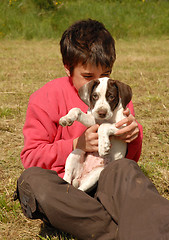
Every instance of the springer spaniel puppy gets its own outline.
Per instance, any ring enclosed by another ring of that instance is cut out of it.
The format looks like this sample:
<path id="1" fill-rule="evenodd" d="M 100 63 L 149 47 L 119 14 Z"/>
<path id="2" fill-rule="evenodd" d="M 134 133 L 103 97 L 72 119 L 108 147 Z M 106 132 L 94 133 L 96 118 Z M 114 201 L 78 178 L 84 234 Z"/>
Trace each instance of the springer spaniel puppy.
<path id="1" fill-rule="evenodd" d="M 68 126 L 72 125 L 74 121 L 78 121 L 87 127 L 89 127 L 95 124 L 99 124 L 98 133 L 99 138 L 98 149 L 98 153 L 86 153 L 79 149 L 75 149 L 68 157 L 66 161 L 65 170 L 65 174 L 63 179 L 82 191 L 86 191 L 92 188 L 97 182 L 99 178 L 101 172 L 108 163 L 115 160 L 125 157 L 127 149 L 127 144 L 120 140 L 115 139 L 113 136 L 116 132 L 118 130 L 115 126 L 116 123 L 125 118 L 123 112 L 127 105 L 131 100 L 132 96 L 132 92 L 131 88 L 127 85 L 119 81 L 105 77 L 93 80 L 81 87 L 78 92 L 80 97 L 89 107 L 87 114 L 83 112 L 78 108 L 74 108 L 69 111 L 67 115 L 63 116 L 58 123 L 63 126 Z"/>

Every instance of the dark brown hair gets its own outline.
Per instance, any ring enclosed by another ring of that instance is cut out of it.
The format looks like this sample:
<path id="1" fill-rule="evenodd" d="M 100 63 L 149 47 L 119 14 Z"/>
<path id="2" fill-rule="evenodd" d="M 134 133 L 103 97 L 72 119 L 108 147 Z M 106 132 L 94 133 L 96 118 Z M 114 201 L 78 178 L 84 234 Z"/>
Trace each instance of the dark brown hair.
<path id="1" fill-rule="evenodd" d="M 72 75 L 74 67 L 81 63 L 85 65 L 89 63 L 93 64 L 96 66 L 100 65 L 106 68 L 111 69 L 116 58 L 115 47 L 115 42 L 108 30 L 104 26 L 103 24 L 95 20 L 88 19 L 86 20 L 78 21 L 67 29 L 63 34 L 60 42 L 60 46 L 62 57 L 63 63 L 69 70 Z"/>

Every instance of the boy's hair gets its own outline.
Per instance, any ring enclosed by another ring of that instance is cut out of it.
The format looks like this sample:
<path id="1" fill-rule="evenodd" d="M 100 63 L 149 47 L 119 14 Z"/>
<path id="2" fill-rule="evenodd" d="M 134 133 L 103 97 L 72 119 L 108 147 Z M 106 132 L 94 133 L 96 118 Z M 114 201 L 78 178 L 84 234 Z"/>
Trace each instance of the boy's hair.
<path id="1" fill-rule="evenodd" d="M 69 69 L 71 76 L 75 67 L 80 63 L 83 65 L 90 63 L 96 66 L 100 65 L 111 70 L 113 66 L 114 62 L 116 58 L 115 47 L 115 42 L 108 30 L 104 26 L 103 24 L 95 20 L 88 19 L 86 20 L 78 21 L 67 29 L 63 34 L 60 43 L 61 52 L 62 56 L 63 64 Z"/>

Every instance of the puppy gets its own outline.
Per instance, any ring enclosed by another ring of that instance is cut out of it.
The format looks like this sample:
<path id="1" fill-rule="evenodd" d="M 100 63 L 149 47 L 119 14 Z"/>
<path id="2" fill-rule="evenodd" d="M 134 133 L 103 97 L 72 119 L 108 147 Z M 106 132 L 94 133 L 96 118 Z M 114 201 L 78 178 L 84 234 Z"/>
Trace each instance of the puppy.
<path id="1" fill-rule="evenodd" d="M 130 87 L 122 82 L 105 77 L 106 78 L 100 78 L 96 80 L 93 80 L 81 87 L 78 92 L 80 97 L 89 107 L 87 114 L 83 112 L 78 108 L 74 108 L 70 110 L 68 114 L 60 119 L 59 124 L 63 126 L 68 126 L 72 125 L 74 121 L 78 121 L 87 127 L 89 127 L 95 124 L 99 124 L 98 133 L 99 138 L 98 143 L 98 153 L 86 153 L 79 149 L 75 149 L 68 157 L 66 161 L 65 170 L 65 174 L 63 179 L 79 189 L 83 191 L 86 191 L 94 186 L 98 180 L 101 172 L 107 164 L 111 161 L 116 160 L 122 158 L 126 155 L 127 145 L 126 143 L 120 140 L 115 139 L 113 136 L 118 129 L 117 129 L 114 124 L 125 118 L 123 112 L 127 105 L 131 101 L 132 95 L 132 91 Z M 111 143 L 110 140 L 110 135 L 111 136 Z"/>

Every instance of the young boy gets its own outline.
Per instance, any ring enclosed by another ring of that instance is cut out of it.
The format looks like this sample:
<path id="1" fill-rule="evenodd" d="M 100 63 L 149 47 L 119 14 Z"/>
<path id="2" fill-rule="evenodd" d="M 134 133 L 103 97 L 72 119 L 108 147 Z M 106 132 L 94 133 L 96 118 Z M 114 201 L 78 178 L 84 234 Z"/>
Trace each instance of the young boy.
<path id="1" fill-rule="evenodd" d="M 27 111 L 26 120 L 23 131 L 24 135 L 24 147 L 21 153 L 22 163 L 26 169 L 18 180 L 17 192 L 24 214 L 29 218 L 40 218 L 49 223 L 56 228 L 72 234 L 80 239 L 102 239 L 106 240 L 113 239 L 125 239 L 129 240 L 144 239 L 155 239 L 156 236 L 161 236 L 160 232 L 163 225 L 158 226 L 156 218 L 151 219 L 155 206 L 162 202 L 162 207 L 158 207 L 162 213 L 165 210 L 161 216 L 167 220 L 166 209 L 169 209 L 168 202 L 159 195 L 152 184 L 142 173 L 136 163 L 139 159 L 141 153 L 142 139 L 142 126 L 135 121 L 133 105 L 131 101 L 124 112 L 128 117 L 116 124 L 118 128 L 126 122 L 126 127 L 118 130 L 116 137 L 128 143 L 128 148 L 126 159 L 122 159 L 111 163 L 102 171 L 98 184 L 92 192 L 86 193 L 79 190 L 70 185 L 63 180 L 65 162 L 67 157 L 73 149 L 79 148 L 87 152 L 93 152 L 98 151 L 98 136 L 97 131 L 99 126 L 97 124 L 87 129 L 81 123 L 76 122 L 70 127 L 63 128 L 59 124 L 59 119 L 63 116 L 67 114 L 69 110 L 75 107 L 81 108 L 82 111 L 87 112 L 88 107 L 82 102 L 78 95 L 78 89 L 89 81 L 105 76 L 109 77 L 116 57 L 114 40 L 110 34 L 100 22 L 89 19 L 74 24 L 65 31 L 60 42 L 61 51 L 64 65 L 67 75 L 67 77 L 56 79 L 48 83 L 33 94 L 30 98 Z M 146 228 L 150 220 L 154 224 L 150 227 Z M 94 192 L 96 196 L 92 197 Z"/>

